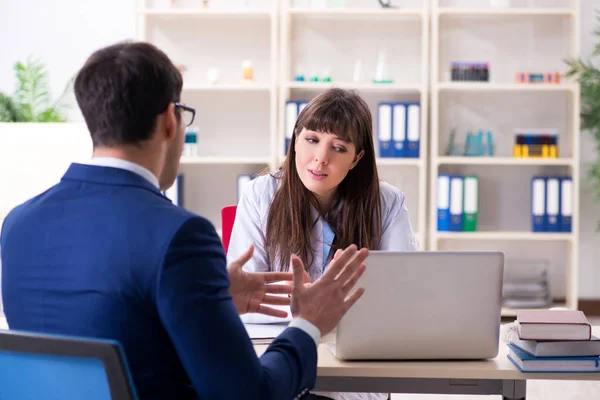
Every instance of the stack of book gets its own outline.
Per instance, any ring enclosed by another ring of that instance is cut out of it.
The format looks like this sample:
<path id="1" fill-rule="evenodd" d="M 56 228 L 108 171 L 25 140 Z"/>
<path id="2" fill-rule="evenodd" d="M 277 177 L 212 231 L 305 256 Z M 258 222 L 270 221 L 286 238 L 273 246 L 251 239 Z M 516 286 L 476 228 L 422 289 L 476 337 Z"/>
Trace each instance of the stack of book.
<path id="1" fill-rule="evenodd" d="M 521 372 L 573 372 L 577 373 L 590 372 L 600 372 L 600 340 L 591 334 L 591 326 L 583 312 L 575 310 L 517 310 L 516 332 L 508 345 L 509 349 L 508 358 Z"/>

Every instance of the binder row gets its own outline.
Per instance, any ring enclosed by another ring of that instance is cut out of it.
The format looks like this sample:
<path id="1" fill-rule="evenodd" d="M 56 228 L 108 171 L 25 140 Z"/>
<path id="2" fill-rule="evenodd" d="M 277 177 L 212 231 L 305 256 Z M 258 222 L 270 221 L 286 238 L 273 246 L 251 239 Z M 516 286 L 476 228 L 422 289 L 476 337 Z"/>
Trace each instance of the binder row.
<path id="1" fill-rule="evenodd" d="M 572 226 L 573 200 L 573 193 L 572 178 L 568 176 L 564 177 L 549 177 L 533 176 L 531 183 L 531 201 L 532 231 L 537 232 L 571 232 Z"/>
<path id="2" fill-rule="evenodd" d="M 284 154 L 287 154 L 297 119 L 300 113 L 308 103 L 308 101 L 287 101 L 285 111 L 285 134 L 286 136 Z"/>
<path id="3" fill-rule="evenodd" d="M 420 148 L 420 103 L 408 102 L 383 102 L 378 104 L 378 126 L 379 156 L 383 158 L 419 158 Z"/>
<path id="4" fill-rule="evenodd" d="M 171 187 L 165 191 L 162 191 L 162 194 L 170 200 L 174 205 L 178 206 L 183 207 L 183 175 L 179 174 Z"/>
<path id="5" fill-rule="evenodd" d="M 171 200 L 173 204 L 184 208 L 183 199 L 183 175 L 179 174 L 171 187 L 165 191 L 160 192 L 170 200 Z M 255 174 L 240 174 L 237 178 L 237 199 L 236 204 L 239 203 L 243 189 L 243 186 L 248 182 L 253 179 L 258 175 Z"/>
<path id="6" fill-rule="evenodd" d="M 447 231 L 454 232 L 467 231 L 472 232 L 477 230 L 479 194 L 479 177 L 472 175 L 463 176 L 444 174 L 439 174 L 437 182 L 437 191 L 438 197 L 437 202 L 438 216 L 437 221 L 438 231 Z"/>

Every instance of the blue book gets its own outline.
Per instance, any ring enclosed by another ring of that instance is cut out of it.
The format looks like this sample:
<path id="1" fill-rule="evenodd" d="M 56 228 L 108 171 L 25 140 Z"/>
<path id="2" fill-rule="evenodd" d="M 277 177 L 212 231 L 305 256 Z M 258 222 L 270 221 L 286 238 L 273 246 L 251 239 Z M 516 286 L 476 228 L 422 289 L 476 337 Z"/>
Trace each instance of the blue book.
<path id="1" fill-rule="evenodd" d="M 546 204 L 547 226 L 547 232 L 560 232 L 559 222 L 560 200 L 560 182 L 559 178 L 555 177 L 548 177 L 546 180 Z"/>
<path id="2" fill-rule="evenodd" d="M 535 357 L 527 353 L 511 343 L 508 343 L 509 351 L 507 357 L 517 368 L 520 372 L 525 372 L 566 373 L 564 372 L 575 373 L 600 372 L 600 357 L 595 356 L 575 357 Z"/>
<path id="3" fill-rule="evenodd" d="M 406 156 L 410 158 L 419 158 L 420 152 L 420 136 L 421 132 L 420 121 L 420 103 L 410 103 L 406 105 L 407 109 L 407 113 L 406 136 L 407 140 L 406 151 Z"/>
<path id="4" fill-rule="evenodd" d="M 161 193 L 170 200 L 175 206 L 183 207 L 183 175 L 179 174 L 171 187 L 164 191 Z"/>
<path id="5" fill-rule="evenodd" d="M 454 232 L 463 232 L 463 208 L 464 180 L 462 176 L 450 176 L 450 201 L 449 214 L 450 218 L 449 227 L 449 231 Z"/>
<path id="6" fill-rule="evenodd" d="M 392 133 L 393 135 L 393 103 L 380 103 L 378 106 L 378 136 L 377 134 L 379 145 L 379 157 L 386 158 L 395 156 Z"/>
<path id="7" fill-rule="evenodd" d="M 565 177 L 560 179 L 560 201 L 559 224 L 559 231 L 564 232 L 571 232 L 572 230 L 573 197 L 572 178 L 570 177 Z"/>
<path id="8" fill-rule="evenodd" d="M 532 225 L 532 232 L 548 232 L 548 226 L 546 208 L 547 201 L 546 198 L 546 178 L 542 177 L 534 176 L 531 182 L 531 203 Z"/>
<path id="9" fill-rule="evenodd" d="M 392 141 L 393 145 L 392 156 L 398 158 L 403 158 L 407 156 L 407 105 L 403 103 L 393 103 L 392 126 Z"/>
<path id="10" fill-rule="evenodd" d="M 291 141 L 292 136 L 294 132 L 294 128 L 299 114 L 299 102 L 293 101 L 287 101 L 285 109 L 285 147 L 284 154 L 287 154 Z"/>
<path id="11" fill-rule="evenodd" d="M 446 174 L 441 174 L 438 176 L 437 187 L 437 231 L 450 231 L 450 180 L 451 176 Z"/>

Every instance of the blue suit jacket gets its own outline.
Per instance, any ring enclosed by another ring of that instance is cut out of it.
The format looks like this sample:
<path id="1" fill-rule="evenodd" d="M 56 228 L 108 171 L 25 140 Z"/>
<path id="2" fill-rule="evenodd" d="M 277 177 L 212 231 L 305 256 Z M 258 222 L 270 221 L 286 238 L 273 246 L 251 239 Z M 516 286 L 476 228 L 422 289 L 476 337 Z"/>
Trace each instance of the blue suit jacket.
<path id="1" fill-rule="evenodd" d="M 72 164 L 60 182 L 52 188 L 12 210 L 4 222 L 1 235 L 2 289 L 6 316 L 11 329 L 115 339 L 123 345 L 141 399 L 289 399 L 313 387 L 316 377 L 316 347 L 312 338 L 300 329 L 288 327 L 259 360 L 232 302 L 224 252 L 221 242 L 212 224 L 205 219 L 174 205 L 149 182 L 137 174 L 117 168 Z"/>

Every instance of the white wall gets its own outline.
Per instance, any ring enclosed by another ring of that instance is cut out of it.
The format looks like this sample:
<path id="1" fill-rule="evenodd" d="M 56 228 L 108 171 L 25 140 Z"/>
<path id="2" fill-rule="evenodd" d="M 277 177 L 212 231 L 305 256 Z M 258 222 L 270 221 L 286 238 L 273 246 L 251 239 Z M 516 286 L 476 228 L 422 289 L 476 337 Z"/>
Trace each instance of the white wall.
<path id="1" fill-rule="evenodd" d="M 69 78 L 74 74 L 91 52 L 103 45 L 134 37 L 134 0 L 111 0 L 97 1 L 55 0 L 49 3 L 42 0 L 0 0 L 0 37 L 5 38 L 0 59 L 0 91 L 12 92 L 15 84 L 12 66 L 16 60 L 24 60 L 30 53 L 41 57 L 45 60 L 51 75 L 51 89 L 56 96 Z M 582 182 L 581 205 L 580 298 L 600 298 L 600 269 L 595 261 L 600 259 L 600 248 L 597 244 L 600 237 L 595 231 L 597 223 L 600 218 L 600 205 L 594 204 L 591 191 L 585 188 L 585 182 Z M 591 35 L 596 25 L 594 7 L 600 6 L 597 0 L 581 0 L 581 52 L 585 58 L 591 54 L 596 38 Z M 587 134 L 582 133 L 582 174 L 584 178 L 587 167 L 596 157 L 593 142 Z M 0 160 L 0 185 L 5 191 L 9 182 L 6 174 L 12 174 L 19 169 L 6 160 Z M 74 112 L 70 114 L 75 119 L 81 119 L 75 107 Z M 61 177 L 42 182 L 44 186 Z M 15 149 L 16 153 L 26 149 Z M 37 167 L 44 168 L 41 162 Z"/>

